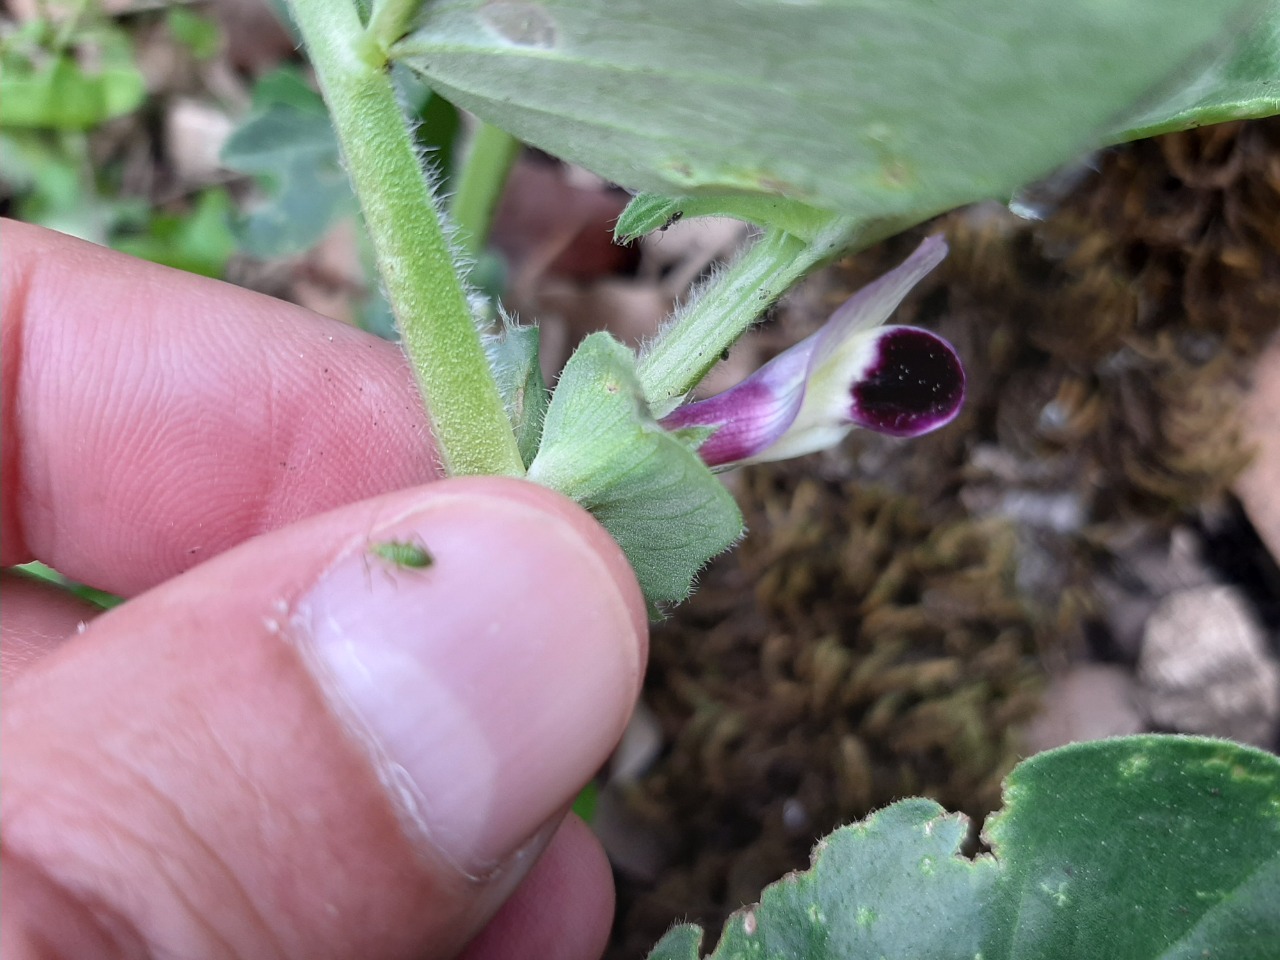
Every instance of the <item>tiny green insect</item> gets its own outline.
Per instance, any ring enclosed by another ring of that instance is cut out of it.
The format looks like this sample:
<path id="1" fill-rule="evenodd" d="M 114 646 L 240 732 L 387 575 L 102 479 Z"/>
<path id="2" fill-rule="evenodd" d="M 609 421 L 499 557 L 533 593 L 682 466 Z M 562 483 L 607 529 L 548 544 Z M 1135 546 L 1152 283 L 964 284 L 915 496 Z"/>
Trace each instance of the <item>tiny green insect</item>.
<path id="1" fill-rule="evenodd" d="M 372 544 L 369 550 L 375 555 L 395 566 L 413 569 L 426 569 L 434 563 L 434 558 L 427 548 L 419 542 L 398 540 Z"/>

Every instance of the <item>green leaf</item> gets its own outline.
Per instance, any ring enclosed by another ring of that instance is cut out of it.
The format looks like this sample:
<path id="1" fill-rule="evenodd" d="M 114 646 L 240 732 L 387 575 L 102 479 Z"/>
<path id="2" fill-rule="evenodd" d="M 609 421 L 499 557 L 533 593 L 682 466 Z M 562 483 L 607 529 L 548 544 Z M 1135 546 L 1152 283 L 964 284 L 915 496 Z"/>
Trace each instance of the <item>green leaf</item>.
<path id="1" fill-rule="evenodd" d="M 336 161 L 338 146 L 332 127 L 324 113 L 285 103 L 272 103 L 263 110 L 253 114 L 230 135 L 222 150 L 221 161 L 228 167 L 239 172 L 253 174 L 280 175 L 299 163 Z"/>
<path id="2" fill-rule="evenodd" d="M 530 479 L 561 492 L 583 505 L 609 530 L 625 552 L 651 606 L 688 597 L 695 574 L 712 557 L 726 549 L 741 536 L 743 520 L 732 497 L 690 448 L 657 425 L 642 398 L 631 352 L 604 332 L 588 335 L 564 367 L 547 412 L 541 446 L 527 473 Z"/>
<path id="3" fill-rule="evenodd" d="M 87 130 L 113 118 L 130 113 L 140 105 L 145 97 L 145 80 L 132 61 L 111 57 L 92 70 L 83 69 L 71 55 L 57 54 L 36 66 L 6 51 L 0 62 L 0 123 L 4 128 L 44 128 L 71 131 Z"/>
<path id="4" fill-rule="evenodd" d="M 111 246 L 131 255 L 193 273 L 217 278 L 223 275 L 228 261 L 237 249 L 237 240 L 231 228 L 232 203 L 226 190 L 214 187 L 199 194 L 191 211 L 182 215 L 156 214 L 145 224 L 142 232 L 112 240 Z"/>
<path id="5" fill-rule="evenodd" d="M 1005 866 L 998 894 L 991 906 L 987 942 L 990 957 L 1015 956 L 1034 943 L 1039 957 L 1214 957 L 1276 960 L 1280 948 L 1280 757 L 1224 741 L 1166 736 L 1143 736 L 1073 745 L 1031 758 L 1010 774 L 1005 787 L 1005 810 L 988 827 L 985 834 Z"/>
<path id="6" fill-rule="evenodd" d="M 145 198 L 127 196 L 101 190 L 95 176 L 86 137 L 77 133 L 58 133 L 29 129 L 0 134 L 0 182 L 13 193 L 14 211 L 17 218 L 100 244 L 106 244 L 122 230 L 135 229 L 148 221 L 149 209 Z"/>
<path id="7" fill-rule="evenodd" d="M 789 876 L 765 890 L 759 903 L 729 918 L 713 957 L 801 958 L 894 957 L 942 960 L 1053 958 L 1276 960 L 1280 934 L 1280 758 L 1224 741 L 1151 735 L 1074 745 L 1043 753 L 1019 765 L 1005 781 L 1005 809 L 993 817 L 985 835 L 995 854 L 969 860 L 958 852 L 968 833 L 965 817 L 945 814 L 932 800 L 905 800 L 832 834 L 817 846 L 811 870 Z M 692 960 L 699 955 L 699 931 L 686 925 L 673 929 L 650 954 L 651 960 Z"/>
<path id="8" fill-rule="evenodd" d="M 1231 43 L 1224 44 L 1222 52 L 1190 81 L 1130 119 L 1110 139 L 1119 142 L 1231 120 L 1264 117 L 1280 113 L 1280 0 L 1272 0 L 1250 28 L 1234 33 Z"/>
<path id="9" fill-rule="evenodd" d="M 255 177 L 265 195 L 236 226 L 245 252 L 264 258 L 287 256 L 312 248 L 338 219 L 356 215 L 357 205 L 342 163 L 337 138 L 322 97 L 310 87 L 300 70 L 284 67 L 266 75 L 254 85 L 252 111 L 226 141 L 219 159 L 226 168 Z M 456 108 L 421 85 L 413 75 L 400 69 L 394 72 L 403 103 L 422 121 L 417 133 L 418 141 L 431 157 L 437 176 L 448 177 L 459 121 Z"/>
<path id="10" fill-rule="evenodd" d="M 986 197 L 1000 197 L 1103 140 L 1116 115 L 1139 100 L 1233 21 L 1240 0 L 1114 0 L 1064 3 L 1059 0 L 805 0 L 539 0 L 438 0 L 424 7 L 417 28 L 392 51 L 453 102 L 526 141 L 629 187 L 669 196 L 776 195 L 865 218 L 928 213 Z"/>
<path id="11" fill-rule="evenodd" d="M 169 9 L 166 16 L 166 24 L 170 32 L 179 42 L 184 44 L 198 60 L 208 60 L 217 54 L 222 44 L 222 32 L 217 22 L 209 18 L 195 13 L 181 6 L 174 6 Z"/>
<path id="12" fill-rule="evenodd" d="M 274 104 L 288 104 L 305 111 L 323 114 L 327 112 L 323 99 L 309 84 L 301 68 L 285 65 L 265 74 L 255 82 L 251 95 L 252 107 L 255 112 L 261 111 Z"/>
<path id="13" fill-rule="evenodd" d="M 19 574 L 49 582 L 66 590 L 83 600 L 104 610 L 110 609 L 124 602 L 124 598 L 71 580 L 59 572 L 38 561 L 34 561 L 11 568 Z"/>
<path id="14" fill-rule="evenodd" d="M 736 218 L 763 228 L 776 228 L 809 241 L 816 239 L 825 228 L 840 216 L 781 196 L 736 195 L 672 198 L 649 193 L 641 193 L 634 197 L 620 216 L 614 230 L 614 241 L 620 243 L 629 243 L 653 231 L 664 229 L 680 219 L 715 216 Z"/>
<path id="15" fill-rule="evenodd" d="M 268 258 L 292 255 L 312 247 L 337 219 L 356 213 L 356 200 L 341 164 L 338 143 L 322 99 L 293 71 L 278 71 L 260 80 L 254 94 L 254 109 L 224 144 L 220 160 L 229 169 L 255 176 L 266 196 L 236 225 L 242 247 L 252 255 Z"/>
<path id="16" fill-rule="evenodd" d="M 427 88 L 426 95 L 416 107 L 414 115 L 418 117 L 417 138 L 424 151 L 439 190 L 448 192 L 454 172 L 456 147 L 462 131 L 461 117 L 456 107 L 440 96 L 434 94 Z M 415 76 L 405 71 L 408 76 Z"/>
<path id="17" fill-rule="evenodd" d="M 599 787 L 596 781 L 591 781 L 583 787 L 576 798 L 572 807 L 572 812 L 588 824 L 593 821 L 598 803 Z"/>
<path id="18" fill-rule="evenodd" d="M 524 465 L 528 467 L 537 453 L 550 396 L 543 378 L 539 362 L 539 332 L 536 326 L 522 326 L 504 316 L 502 335 L 487 341 L 486 346 L 490 365 L 511 424 Z"/>

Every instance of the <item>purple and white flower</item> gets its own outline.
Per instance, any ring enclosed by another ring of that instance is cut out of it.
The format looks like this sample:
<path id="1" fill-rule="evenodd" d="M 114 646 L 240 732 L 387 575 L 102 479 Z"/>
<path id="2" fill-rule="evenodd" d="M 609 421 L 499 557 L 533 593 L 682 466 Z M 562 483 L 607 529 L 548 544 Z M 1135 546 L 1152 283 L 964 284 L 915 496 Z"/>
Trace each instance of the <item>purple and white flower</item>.
<path id="1" fill-rule="evenodd" d="M 917 437 L 949 423 L 961 409 L 965 392 L 964 370 L 952 345 L 934 333 L 911 326 L 883 326 L 908 292 L 946 256 L 947 245 L 940 235 L 926 239 L 902 265 L 865 287 L 838 308 L 820 330 L 782 353 L 739 384 L 711 398 L 679 406 L 660 423 L 670 431 L 695 431 L 705 435 L 697 450 L 708 466 L 722 467 L 794 457 L 834 446 L 855 426 L 898 437 Z"/>

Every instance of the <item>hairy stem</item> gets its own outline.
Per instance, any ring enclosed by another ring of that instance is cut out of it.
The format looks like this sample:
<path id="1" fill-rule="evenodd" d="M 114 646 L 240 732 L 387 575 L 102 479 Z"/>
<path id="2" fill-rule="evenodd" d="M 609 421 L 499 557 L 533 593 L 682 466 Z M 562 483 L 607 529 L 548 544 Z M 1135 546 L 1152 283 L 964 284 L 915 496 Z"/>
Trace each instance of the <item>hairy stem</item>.
<path id="1" fill-rule="evenodd" d="M 367 35 L 351 0 L 292 0 L 294 17 L 308 49 L 342 147 L 347 169 L 362 209 L 383 282 L 428 411 L 437 444 L 448 474 L 524 474 L 513 433 L 487 361 L 436 205 L 387 73 L 384 47 Z"/>
<path id="2" fill-rule="evenodd" d="M 656 416 L 664 416 L 702 379 L 722 355 L 779 296 L 814 267 L 840 254 L 862 248 L 892 232 L 893 227 L 835 216 L 810 242 L 776 228 L 770 228 L 749 248 L 697 291 L 642 354 L 637 370 L 647 398 Z"/>

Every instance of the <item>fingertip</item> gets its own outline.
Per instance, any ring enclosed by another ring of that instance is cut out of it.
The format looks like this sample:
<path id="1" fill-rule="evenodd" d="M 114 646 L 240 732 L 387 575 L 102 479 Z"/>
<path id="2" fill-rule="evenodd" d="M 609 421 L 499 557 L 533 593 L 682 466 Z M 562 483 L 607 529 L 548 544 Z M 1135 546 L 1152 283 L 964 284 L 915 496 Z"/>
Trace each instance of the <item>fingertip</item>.
<path id="1" fill-rule="evenodd" d="M 646 639 L 637 586 L 616 545 L 581 509 L 558 495 L 522 481 L 468 478 L 434 485 L 405 500 L 405 510 L 385 511 L 365 536 L 350 546 L 301 597 L 289 619 L 291 633 L 336 707 L 390 769 L 409 781 L 410 821 L 428 845 L 470 875 L 483 876 L 503 863 L 594 774 L 620 737 L 642 684 Z M 415 545 L 427 559 L 419 568 L 390 562 L 373 547 Z"/>
<path id="2" fill-rule="evenodd" d="M 438 476 L 432 439 L 409 365 L 396 345 L 310 311 L 233 285 L 149 263 L 45 229 L 6 220 L 3 226 L 3 399 L 0 552 L 6 565 L 37 558 L 75 579 L 124 596 L 134 595 L 253 536 L 349 502 L 422 483 Z"/>
<path id="3" fill-rule="evenodd" d="M 596 557 L 628 615 L 631 636 L 636 644 L 637 659 L 643 664 L 648 658 L 649 617 L 644 597 L 633 570 L 623 550 L 603 526 L 583 507 L 559 492 L 522 479 L 502 477 L 470 477 L 451 481 L 458 490 L 474 491 L 477 496 L 492 496 L 511 503 L 525 504 L 542 512 L 564 526 L 582 541 L 585 548 Z M 534 573 L 538 577 L 552 582 L 561 572 L 553 567 L 547 566 Z"/>
<path id="4" fill-rule="evenodd" d="M 152 951 L 196 957 L 261 953 L 265 945 L 310 958 L 444 955 L 470 938 L 536 853 L 547 830 L 616 744 L 639 689 L 646 632 L 638 588 L 609 536 L 569 500 L 519 481 L 475 478 L 409 489 L 326 514 L 248 543 L 102 616 L 31 671 L 4 705 L 7 788 L 1 796 L 6 849 L 36 863 L 67 889 L 91 889 L 132 922 Z M 325 658 L 317 631 L 339 631 L 339 649 L 400 668 L 358 690 Z M 398 567 L 370 549 L 381 541 L 412 538 L 429 547 L 433 561 L 421 569 Z M 601 876 L 602 860 L 579 839 L 568 841 L 580 862 L 551 876 Z M 608 905 L 579 890 L 594 915 Z"/>
<path id="5" fill-rule="evenodd" d="M 56 649 L 83 624 L 89 622 L 100 612 L 98 608 L 52 583 L 19 573 L 0 572 L 0 605 L 3 609 L 3 617 L 0 621 L 0 689 L 4 689 L 25 670 Z"/>
<path id="6" fill-rule="evenodd" d="M 606 855 L 597 838 L 579 817 L 569 814 L 534 867 L 481 933 L 470 943 L 457 960 L 515 960 L 522 957 L 536 957 L 540 960 L 596 960 L 603 955 L 610 933 L 616 898 L 611 868 Z"/>

